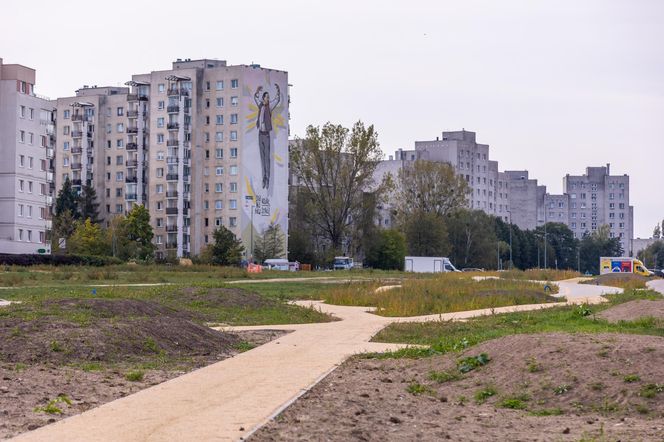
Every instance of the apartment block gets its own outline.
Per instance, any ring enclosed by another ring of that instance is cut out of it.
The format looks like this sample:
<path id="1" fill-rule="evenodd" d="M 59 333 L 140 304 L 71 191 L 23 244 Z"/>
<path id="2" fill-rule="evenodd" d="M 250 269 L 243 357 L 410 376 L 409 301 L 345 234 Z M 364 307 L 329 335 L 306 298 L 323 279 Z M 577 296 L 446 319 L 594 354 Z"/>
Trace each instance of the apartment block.
<path id="1" fill-rule="evenodd" d="M 56 99 L 58 122 L 57 156 L 55 175 L 58 189 L 67 178 L 79 192 L 85 184 L 95 187 L 100 208 L 100 217 L 108 224 L 114 216 L 123 215 L 136 204 L 144 205 L 149 209 L 158 258 L 196 255 L 213 240 L 212 235 L 217 226 L 225 226 L 242 239 L 249 259 L 252 254 L 254 240 L 272 223 L 278 224 L 285 234 L 288 230 L 288 142 L 289 102 L 287 73 L 255 64 L 230 66 L 225 61 L 178 59 L 170 69 L 135 75 L 122 87 L 83 87 L 72 97 Z"/>
<path id="2" fill-rule="evenodd" d="M 528 170 L 512 170 L 504 172 L 510 189 L 509 196 L 509 205 L 511 208 L 511 219 L 513 223 L 522 229 L 532 230 L 544 223 L 544 207 L 543 203 L 546 192 L 546 187 L 538 184 L 538 180 L 530 178 Z"/>
<path id="3" fill-rule="evenodd" d="M 34 69 L 16 64 L 4 64 L 0 57 L 0 159 L 0 241 L 0 253 L 50 253 L 49 232 L 51 228 L 50 208 L 52 204 L 53 195 L 51 163 L 53 156 L 53 141 L 54 137 L 53 108 L 49 99 L 35 94 L 36 73 Z"/>
<path id="4" fill-rule="evenodd" d="M 600 167 L 587 167 L 584 175 L 566 175 L 563 179 L 563 193 L 569 195 L 569 226 L 577 238 L 581 238 L 584 234 L 591 233 L 604 224 L 609 225 L 611 237 L 618 237 L 625 252 L 629 255 L 632 251 L 633 227 L 633 208 L 629 202 L 629 178 L 628 174 L 620 175 L 610 175 L 610 164 Z"/>

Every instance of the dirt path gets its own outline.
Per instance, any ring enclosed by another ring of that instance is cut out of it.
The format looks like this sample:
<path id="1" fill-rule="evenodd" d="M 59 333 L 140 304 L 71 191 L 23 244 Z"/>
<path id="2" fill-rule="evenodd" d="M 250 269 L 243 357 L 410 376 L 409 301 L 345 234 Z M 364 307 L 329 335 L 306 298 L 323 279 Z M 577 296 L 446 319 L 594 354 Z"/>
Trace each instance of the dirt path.
<path id="1" fill-rule="evenodd" d="M 223 440 L 235 440 L 248 435 L 265 423 L 304 393 L 350 356 L 362 352 L 395 350 L 403 345 L 368 342 L 374 335 L 391 322 L 460 319 L 495 313 L 531 310 L 557 306 L 564 303 L 526 305 L 406 318 L 388 318 L 370 314 L 368 308 L 327 305 L 319 301 L 306 301 L 298 304 L 312 305 L 324 312 L 338 316 L 342 320 L 337 322 L 287 326 L 237 327 L 232 330 L 271 329 L 288 329 L 294 332 L 255 349 L 195 371 L 40 429 L 20 435 L 15 441 L 87 441 L 93 439 L 99 441 Z M 565 295 L 572 302 L 600 302 L 595 286 L 570 284 Z"/>

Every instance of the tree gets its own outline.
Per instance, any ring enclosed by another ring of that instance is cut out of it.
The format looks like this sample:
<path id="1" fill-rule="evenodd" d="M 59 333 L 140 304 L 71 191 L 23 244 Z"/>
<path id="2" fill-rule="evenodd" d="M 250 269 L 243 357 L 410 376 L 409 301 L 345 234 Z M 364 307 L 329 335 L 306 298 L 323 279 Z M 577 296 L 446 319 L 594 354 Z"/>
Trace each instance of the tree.
<path id="1" fill-rule="evenodd" d="M 406 253 L 406 245 L 404 236 L 398 231 L 394 229 L 386 229 L 375 233 L 377 239 L 370 247 L 367 251 L 365 261 L 368 266 L 374 268 L 388 270 L 403 270 L 404 264 L 404 260 Z"/>
<path id="2" fill-rule="evenodd" d="M 644 264 L 647 268 L 664 269 L 664 240 L 660 239 L 651 244 L 645 249 L 639 252 L 638 257 Z"/>
<path id="3" fill-rule="evenodd" d="M 416 160 L 413 164 L 406 166 L 399 171 L 396 198 L 397 215 L 402 222 L 414 214 L 427 213 L 432 213 L 440 216 L 444 216 L 456 210 L 466 206 L 469 190 L 468 184 L 462 176 L 458 175 L 450 164 L 430 161 Z"/>
<path id="4" fill-rule="evenodd" d="M 599 272 L 599 258 L 603 256 L 611 257 L 614 256 L 621 256 L 623 251 L 618 237 L 610 238 L 610 229 L 608 225 L 603 225 L 591 234 L 585 234 L 581 241 L 579 248 L 580 268 L 581 272 L 587 272 L 595 274 Z"/>
<path id="5" fill-rule="evenodd" d="M 451 247 L 450 259 L 457 267 L 469 267 L 492 268 L 496 262 L 496 253 L 497 241 L 495 231 L 495 222 L 493 217 L 479 210 L 460 209 L 446 217 Z"/>
<path id="6" fill-rule="evenodd" d="M 259 262 L 263 262 L 267 259 L 274 258 L 283 258 L 285 253 L 285 249 L 284 245 L 285 241 L 285 236 L 278 224 L 271 223 L 257 239 L 254 247 L 253 258 Z"/>
<path id="7" fill-rule="evenodd" d="M 76 221 L 72 215 L 71 211 L 67 209 L 60 212 L 53 217 L 53 231 L 51 236 L 52 246 L 52 251 L 55 252 L 59 250 L 60 238 L 69 239 L 76 229 Z"/>
<path id="8" fill-rule="evenodd" d="M 206 253 L 210 258 L 211 264 L 222 265 L 238 265 L 241 261 L 244 248 L 241 243 L 230 230 L 223 226 L 219 226 L 213 233 L 213 243 L 209 245 Z"/>
<path id="9" fill-rule="evenodd" d="M 63 183 L 62 187 L 58 193 L 55 203 L 55 214 L 58 215 L 63 213 L 68 210 L 73 218 L 74 219 L 80 219 L 79 204 L 79 196 L 76 191 L 72 188 L 71 181 L 67 177 Z"/>
<path id="10" fill-rule="evenodd" d="M 447 256 L 450 251 L 450 247 L 446 225 L 442 217 L 435 213 L 419 212 L 421 213 L 413 213 L 403 224 L 406 242 L 409 255 L 416 256 Z"/>
<path id="11" fill-rule="evenodd" d="M 150 222 L 149 211 L 142 205 L 135 205 L 127 214 L 126 218 L 122 222 L 121 226 L 118 233 L 122 235 L 122 241 L 121 254 L 126 259 L 131 258 L 145 260 L 151 258 L 153 255 L 155 247 L 152 243 L 153 235 L 153 231 Z"/>
<path id="12" fill-rule="evenodd" d="M 662 230 L 658 222 L 655 227 L 653 231 L 653 238 L 658 239 L 660 239 L 662 234 Z M 662 224 L 664 227 L 664 220 Z"/>
<path id="13" fill-rule="evenodd" d="M 376 186 L 373 179 L 373 174 L 382 155 L 377 138 L 377 134 L 373 126 L 366 127 L 359 120 L 350 130 L 340 125 L 336 125 L 328 122 L 322 128 L 311 126 L 307 128 L 305 139 L 299 140 L 290 153 L 291 167 L 298 183 L 303 187 L 307 195 L 305 212 L 307 221 L 329 241 L 334 251 L 341 251 L 342 245 L 354 220 L 360 216 L 363 203 L 362 195 L 366 190 L 380 194 L 383 190 L 383 184 Z"/>
<path id="14" fill-rule="evenodd" d="M 68 242 L 68 249 L 71 253 L 84 255 L 105 256 L 110 255 L 110 245 L 105 231 L 97 224 L 92 223 L 89 218 L 82 222 L 76 222 L 76 227 Z"/>
<path id="15" fill-rule="evenodd" d="M 547 264 L 550 268 L 556 266 L 563 269 L 577 269 L 577 264 L 578 241 L 574 238 L 574 234 L 565 224 L 559 223 L 546 223 L 547 250 Z M 544 239 L 544 226 L 538 226 L 535 230 L 535 235 Z"/>
<path id="16" fill-rule="evenodd" d="M 81 194 L 78 198 L 78 202 L 80 217 L 82 220 L 89 219 L 94 223 L 99 223 L 98 215 L 99 216 L 98 210 L 99 204 L 97 201 L 97 197 L 96 192 L 93 186 L 87 184 L 83 186 Z"/>

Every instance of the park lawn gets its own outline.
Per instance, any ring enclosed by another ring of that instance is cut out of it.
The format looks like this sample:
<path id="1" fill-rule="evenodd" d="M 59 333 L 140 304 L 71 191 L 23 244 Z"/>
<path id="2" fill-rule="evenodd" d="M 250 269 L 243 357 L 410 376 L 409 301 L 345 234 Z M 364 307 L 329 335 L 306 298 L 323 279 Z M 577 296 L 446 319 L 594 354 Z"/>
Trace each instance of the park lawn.
<path id="1" fill-rule="evenodd" d="M 507 280 L 495 278 L 476 281 L 461 272 L 434 275 L 426 279 L 409 279 L 402 281 L 399 286 L 383 291 L 375 291 L 383 284 L 379 282 L 360 283 L 337 285 L 323 293 L 323 299 L 329 304 L 360 306 L 375 306 L 377 315 L 397 317 L 435 314 L 516 305 L 557 302 L 562 300 L 549 295 L 557 292 L 557 286 L 546 286 L 536 282 Z"/>
<path id="2" fill-rule="evenodd" d="M 372 341 L 379 342 L 399 343 L 429 346 L 428 348 L 410 348 L 388 353 L 366 355 L 370 357 L 390 358 L 395 357 L 421 357 L 461 350 L 489 340 L 509 335 L 556 332 L 581 333 L 622 333 L 664 336 L 664 329 L 660 323 L 647 320 L 624 321 L 613 323 L 594 317 L 594 314 L 618 304 L 640 299 L 661 300 L 661 295 L 653 291 L 633 290 L 622 294 L 606 295 L 610 302 L 598 305 L 564 306 L 527 312 L 498 314 L 470 319 L 466 321 L 433 321 L 421 323 L 410 323 L 406 322 L 391 324 L 376 335 Z"/>

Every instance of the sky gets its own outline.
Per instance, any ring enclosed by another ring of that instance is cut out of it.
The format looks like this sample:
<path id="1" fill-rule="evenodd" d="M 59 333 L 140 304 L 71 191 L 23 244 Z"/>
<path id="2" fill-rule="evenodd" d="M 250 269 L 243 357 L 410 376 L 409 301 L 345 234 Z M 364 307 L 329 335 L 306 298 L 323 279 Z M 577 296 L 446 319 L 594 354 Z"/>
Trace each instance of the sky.
<path id="1" fill-rule="evenodd" d="M 430 140 L 449 130 L 475 130 L 478 142 L 491 145 L 490 154 L 502 170 L 526 169 L 553 193 L 561 193 L 564 174 L 582 174 L 587 166 L 611 165 L 611 173 L 631 175 L 630 203 L 635 206 L 635 237 L 650 237 L 655 224 L 664 217 L 664 0 L 572 0 L 346 1 L 290 0 L 274 1 L 96 1 L 85 2 L 32 0 L 29 5 L 13 0 L 1 4 L 0 55 L 6 63 L 18 63 L 37 69 L 37 93 L 51 97 L 70 96 L 83 85 L 121 85 L 134 74 L 169 68 L 176 58 L 218 58 L 233 64 L 259 63 L 263 66 L 288 71 L 291 88 L 291 135 L 303 136 L 307 124 L 320 125 L 328 121 L 349 126 L 359 119 L 376 127 L 384 155 L 392 155 L 397 148 L 412 148 L 415 140 Z"/>

